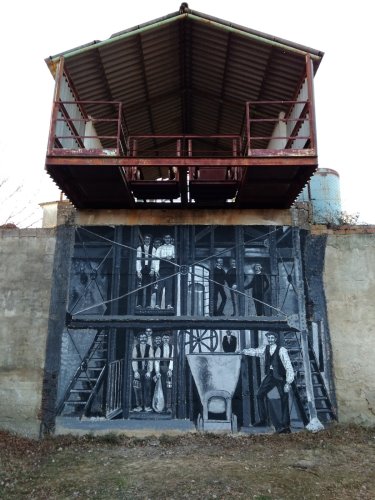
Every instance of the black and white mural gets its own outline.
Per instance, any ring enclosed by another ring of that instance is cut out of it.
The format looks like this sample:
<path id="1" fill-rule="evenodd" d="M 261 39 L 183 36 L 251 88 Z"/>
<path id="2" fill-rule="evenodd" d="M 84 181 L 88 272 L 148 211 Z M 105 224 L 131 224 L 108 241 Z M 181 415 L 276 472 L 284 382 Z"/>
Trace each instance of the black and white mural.
<path id="1" fill-rule="evenodd" d="M 239 430 L 286 433 L 309 425 L 318 425 L 335 419 L 322 332 L 327 326 L 324 314 L 309 316 L 303 253 L 304 236 L 298 228 L 278 226 L 125 226 L 77 227 L 70 273 L 66 326 L 63 333 L 58 394 L 57 415 L 106 419 L 181 420 L 189 419 L 201 430 Z M 318 306 L 324 309 L 324 299 Z"/>

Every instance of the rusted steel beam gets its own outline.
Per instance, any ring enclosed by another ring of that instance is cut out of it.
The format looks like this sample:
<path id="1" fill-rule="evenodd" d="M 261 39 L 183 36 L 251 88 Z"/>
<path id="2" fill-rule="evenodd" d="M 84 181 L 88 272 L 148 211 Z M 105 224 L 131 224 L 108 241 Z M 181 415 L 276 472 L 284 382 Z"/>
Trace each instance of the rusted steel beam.
<path id="1" fill-rule="evenodd" d="M 46 160 L 46 164 L 51 165 L 72 166 L 77 165 L 91 167 L 102 167 L 115 165 L 124 167 L 139 166 L 143 167 L 162 166 L 189 167 L 200 166 L 210 168 L 214 168 L 220 166 L 231 167 L 273 166 L 282 168 L 284 166 L 298 166 L 317 165 L 317 157 L 307 153 L 312 150 L 298 150 L 299 153 L 286 155 L 285 153 L 279 154 L 272 156 L 268 154 L 249 157 L 205 158 L 187 157 L 145 158 L 133 157 L 79 156 L 47 156 Z M 281 151 L 275 150 L 276 154 Z"/>
<path id="2" fill-rule="evenodd" d="M 57 70 L 55 76 L 55 85 L 53 101 L 53 105 L 50 123 L 49 138 L 47 150 L 48 154 L 53 149 L 55 140 L 56 120 L 58 115 L 58 104 L 60 96 L 60 91 L 62 78 L 64 73 L 64 59 L 62 56 L 59 61 Z"/>
<path id="3" fill-rule="evenodd" d="M 146 72 L 144 53 L 142 39 L 139 34 L 136 38 L 136 43 L 138 47 L 139 56 L 140 60 L 142 77 L 144 90 L 146 98 L 146 102 L 148 102 L 150 98 L 149 87 Z M 149 120 L 150 128 L 153 134 L 155 133 L 155 129 L 153 117 L 153 114 L 151 110 L 151 106 L 147 104 L 147 111 L 149 116 Z"/>
<path id="4" fill-rule="evenodd" d="M 311 123 L 309 119 L 307 121 L 306 117 L 309 108 L 309 104 L 307 101 L 300 114 L 301 118 L 292 120 L 286 120 L 289 121 L 294 121 L 296 122 L 286 145 L 286 148 L 290 147 L 293 142 L 295 138 L 298 139 L 305 138 L 303 137 L 295 137 L 298 133 L 298 131 L 301 125 L 300 122 L 309 121 L 309 130 L 311 127 Z M 308 138 L 311 139 L 310 135 Z"/>
<path id="5" fill-rule="evenodd" d="M 219 131 L 221 127 L 222 116 L 223 112 L 223 106 L 225 95 L 225 88 L 227 80 L 228 74 L 228 67 L 230 58 L 231 42 L 232 35 L 229 31 L 227 38 L 227 42 L 224 66 L 222 77 L 222 83 L 221 88 L 219 105 L 217 122 L 216 129 Z"/>
<path id="6" fill-rule="evenodd" d="M 308 158 L 306 157 L 316 158 L 316 154 L 315 150 L 311 149 L 290 149 L 286 150 L 266 149 L 252 149 L 252 159 L 256 161 L 256 157 L 268 158 L 272 158 L 276 159 L 278 157 L 293 158 L 291 157 Z"/>
<path id="7" fill-rule="evenodd" d="M 309 112 L 310 124 L 311 148 L 317 152 L 316 127 L 315 110 L 314 90 L 313 83 L 313 75 L 314 77 L 313 69 L 313 65 L 310 54 L 306 54 L 306 68 L 307 82 L 309 102 Z"/>
<path id="8" fill-rule="evenodd" d="M 316 166 L 307 167 L 303 169 L 303 171 L 299 170 L 295 177 L 290 182 L 290 186 L 288 191 L 285 195 L 286 201 L 291 205 L 295 200 L 299 194 L 301 190 L 302 190 L 300 186 L 304 187 L 304 186 L 310 179 L 318 167 L 317 163 Z"/>
<path id="9" fill-rule="evenodd" d="M 303 100 L 257 100 L 255 101 L 247 101 L 248 104 L 254 105 L 265 104 L 269 105 L 280 104 L 304 104 L 308 102 L 309 101 Z M 251 119 L 253 120 L 251 121 L 257 121 L 255 120 Z"/>
<path id="10" fill-rule="evenodd" d="M 219 138 L 228 139 L 240 139 L 240 134 L 209 134 L 205 135 L 195 134 L 167 134 L 169 135 L 161 134 L 146 134 L 140 135 L 136 135 L 132 135 L 128 138 L 133 139 L 133 138 L 138 139 L 186 139 L 221 139 Z"/>
<path id="11" fill-rule="evenodd" d="M 310 136 L 297 136 L 292 135 L 288 136 L 272 136 L 272 139 L 288 139 L 288 141 L 293 141 L 297 139 L 310 139 Z M 268 136 L 254 136 L 253 135 L 252 140 L 268 140 L 271 138 Z M 291 121 L 306 121 L 302 119 L 297 119 L 299 120 L 288 120 Z M 285 151 L 285 148 L 284 150 L 281 151 Z M 267 151 L 269 151 L 268 148 Z"/>
<path id="12" fill-rule="evenodd" d="M 186 53 L 187 49 L 186 36 L 186 24 L 184 21 L 180 21 L 179 37 L 180 45 L 180 55 L 179 60 L 180 66 L 179 71 L 180 75 L 180 79 L 182 88 L 178 88 L 178 94 L 181 100 L 181 130 L 185 133 L 189 130 L 188 123 L 188 117 L 190 114 L 190 109 L 187 100 L 188 98 L 186 90 L 188 88 L 187 81 L 187 76 L 188 70 L 186 66 Z M 170 98 L 170 94 L 168 92 L 168 98 Z"/>
<path id="13" fill-rule="evenodd" d="M 247 181 L 247 171 L 249 167 L 245 167 L 241 172 L 241 178 L 235 201 L 235 205 L 236 207 L 240 206 L 243 195 Z"/>
<path id="14" fill-rule="evenodd" d="M 189 202 L 188 197 L 188 193 L 187 172 L 187 167 L 183 167 L 178 169 L 179 175 L 179 180 L 181 199 L 181 204 L 183 207 L 187 207 Z"/>

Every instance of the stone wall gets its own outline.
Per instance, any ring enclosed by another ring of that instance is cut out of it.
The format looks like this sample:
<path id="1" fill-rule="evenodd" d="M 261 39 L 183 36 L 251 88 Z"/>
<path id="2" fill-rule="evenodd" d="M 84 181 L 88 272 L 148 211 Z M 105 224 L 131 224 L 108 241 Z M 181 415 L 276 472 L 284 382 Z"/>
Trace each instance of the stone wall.
<path id="1" fill-rule="evenodd" d="M 39 414 L 41 406 L 43 378 L 50 305 L 52 271 L 53 271 L 55 247 L 55 229 L 0 229 L 0 236 L 0 346 L 0 428 L 9 429 L 26 435 L 35 436 L 39 435 Z"/>
<path id="2" fill-rule="evenodd" d="M 339 421 L 371 425 L 375 425 L 375 309 L 374 305 L 375 289 L 375 228 L 372 226 L 354 227 L 328 232 L 324 275 L 325 292 L 327 301 L 328 317 L 332 349 L 334 379 L 337 399 Z M 327 232 L 323 227 L 320 232 Z"/>

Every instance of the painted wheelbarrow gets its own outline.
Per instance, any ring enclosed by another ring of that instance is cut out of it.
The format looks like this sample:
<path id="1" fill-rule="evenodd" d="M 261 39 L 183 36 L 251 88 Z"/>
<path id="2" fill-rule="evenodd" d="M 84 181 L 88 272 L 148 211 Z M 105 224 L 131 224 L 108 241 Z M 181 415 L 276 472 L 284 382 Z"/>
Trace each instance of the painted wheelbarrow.
<path id="1" fill-rule="evenodd" d="M 238 382 L 241 364 L 241 353 L 194 353 L 192 354 L 187 354 L 188 363 L 198 391 L 202 405 L 203 413 L 198 415 L 197 424 L 197 429 L 203 431 L 226 431 L 237 432 L 237 419 L 236 415 L 232 413 L 232 398 Z"/>

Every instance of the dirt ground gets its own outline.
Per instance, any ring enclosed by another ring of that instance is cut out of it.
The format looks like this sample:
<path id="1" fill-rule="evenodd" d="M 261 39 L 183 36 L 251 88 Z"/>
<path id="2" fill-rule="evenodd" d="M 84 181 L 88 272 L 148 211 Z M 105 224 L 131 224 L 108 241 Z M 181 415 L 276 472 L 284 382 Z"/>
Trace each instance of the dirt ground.
<path id="1" fill-rule="evenodd" d="M 162 434 L 158 436 L 134 437 L 128 435 L 108 434 L 100 437 L 88 436 L 82 437 L 64 436 L 33 441 L 0 431 L 0 499 L 92 499 L 217 499 L 236 498 L 266 500 L 271 499 L 375 499 L 375 428 L 335 425 L 330 429 L 314 434 L 305 431 L 289 435 L 228 435 L 189 433 L 178 435 Z"/>

